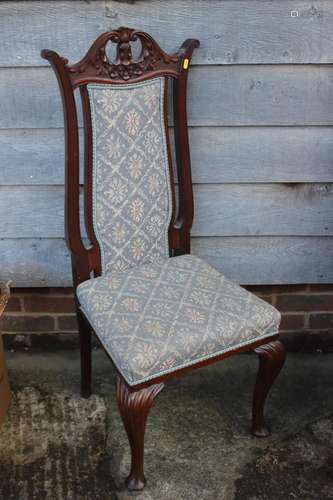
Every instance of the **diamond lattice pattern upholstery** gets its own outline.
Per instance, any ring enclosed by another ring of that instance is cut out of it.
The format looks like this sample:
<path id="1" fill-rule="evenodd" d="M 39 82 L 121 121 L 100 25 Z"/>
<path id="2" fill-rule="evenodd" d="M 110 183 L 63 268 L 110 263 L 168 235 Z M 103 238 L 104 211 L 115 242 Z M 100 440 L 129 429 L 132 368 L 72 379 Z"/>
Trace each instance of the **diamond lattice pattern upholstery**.
<path id="1" fill-rule="evenodd" d="M 164 259 L 153 263 L 133 267 L 123 272 L 112 272 L 82 283 L 77 287 L 77 295 L 83 311 L 120 372 L 129 384 L 133 385 L 147 381 L 180 368 L 185 367 L 253 342 L 257 339 L 277 335 L 281 314 L 272 306 L 226 278 L 216 270 L 192 254 Z"/>
<path id="2" fill-rule="evenodd" d="M 95 84 L 87 85 L 91 109 L 93 140 L 93 226 L 101 251 L 102 273 L 114 270 L 118 271 L 169 256 L 168 232 L 172 211 L 172 199 L 171 194 L 163 108 L 165 78 L 157 78 L 143 82 L 125 85 Z"/>

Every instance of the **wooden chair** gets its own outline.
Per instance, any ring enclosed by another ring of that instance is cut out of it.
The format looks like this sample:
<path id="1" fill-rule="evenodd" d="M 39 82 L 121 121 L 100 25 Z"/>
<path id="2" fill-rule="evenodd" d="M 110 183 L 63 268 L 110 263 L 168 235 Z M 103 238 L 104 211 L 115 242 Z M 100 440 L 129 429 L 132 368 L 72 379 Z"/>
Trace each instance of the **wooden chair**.
<path id="1" fill-rule="evenodd" d="M 254 393 L 252 433 L 257 436 L 268 436 L 263 413 L 266 396 L 285 359 L 285 351 L 278 338 L 280 315 L 273 307 L 227 279 L 199 258 L 190 254 L 190 233 L 193 217 L 193 200 L 186 107 L 186 94 L 188 70 L 193 50 L 200 45 L 198 40 L 187 39 L 176 54 L 169 55 L 146 33 L 122 27 L 98 37 L 83 59 L 73 65 L 53 51 L 43 50 L 41 56 L 50 62 L 57 76 L 63 100 L 66 144 L 66 240 L 71 253 L 81 350 L 82 396 L 89 397 L 91 393 L 91 332 L 95 333 L 117 369 L 117 397 L 120 413 L 127 432 L 132 454 L 132 464 L 127 483 L 129 490 L 140 490 L 145 484 L 143 461 L 145 424 L 150 409 L 166 380 L 242 352 L 253 350 L 260 356 L 259 370 Z M 82 240 L 80 228 L 79 133 L 75 94 L 78 89 L 81 96 L 84 130 L 85 174 L 84 179 L 85 223 L 90 245 L 86 246 Z M 178 188 L 177 212 L 169 133 L 168 99 L 173 94 L 173 119 Z M 132 56 L 132 45 L 141 41 L 141 56 Z M 108 44 L 117 48 L 114 60 L 108 57 Z"/>

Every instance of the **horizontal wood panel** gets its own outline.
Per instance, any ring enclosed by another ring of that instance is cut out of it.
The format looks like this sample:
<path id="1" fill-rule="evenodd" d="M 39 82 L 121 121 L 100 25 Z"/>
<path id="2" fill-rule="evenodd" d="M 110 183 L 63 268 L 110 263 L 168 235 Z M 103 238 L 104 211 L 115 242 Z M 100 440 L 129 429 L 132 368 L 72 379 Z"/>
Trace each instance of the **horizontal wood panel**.
<path id="1" fill-rule="evenodd" d="M 45 63 L 40 56 L 41 50 L 45 48 L 56 50 L 63 56 L 69 56 L 76 61 L 82 57 L 96 37 L 106 30 L 105 0 L 89 2 L 85 0 L 71 1 L 0 1 L 0 25 L 1 39 L 5 42 L 0 45 L 0 66 L 38 66 Z"/>
<path id="2" fill-rule="evenodd" d="M 192 127 L 190 131 L 190 139 L 193 179 L 194 183 L 214 183 L 309 182 L 333 182 L 333 128 L 327 127 L 292 128 L 286 127 L 234 127 L 230 128 L 218 127 Z M 9 185 L 64 184 L 64 137 L 62 129 L 13 129 L 11 130 L 0 130 L 0 146 L 2 161 L 0 172 L 0 184 Z"/>
<path id="3" fill-rule="evenodd" d="M 43 238 L 52 237 L 64 237 L 64 191 L 63 187 L 43 187 L 0 187 L 0 213 L 7 215 L 0 218 L 0 233 L 2 238 L 33 237 Z"/>
<path id="4" fill-rule="evenodd" d="M 189 83 L 189 97 L 188 101 L 189 121 L 190 125 L 233 126 L 255 125 L 262 126 L 281 125 L 285 126 L 304 125 L 333 125 L 333 67 L 327 66 L 286 66 L 200 66 L 192 68 Z M 0 128 L 55 128 L 63 126 L 62 108 L 61 101 L 55 78 L 50 68 L 1 68 L 0 73 Z"/>
<path id="5" fill-rule="evenodd" d="M 247 237 L 231 237 L 227 238 L 192 238 L 192 251 L 206 260 L 229 278 L 243 284 L 280 284 L 303 283 L 332 283 L 333 279 L 333 238 L 325 237 L 314 238 L 308 237 L 263 237 L 259 238 Z M 62 239 L 45 239 L 39 240 L 31 239 L 0 240 L 0 253 L 2 257 L 2 264 L 0 268 L 0 281 L 13 280 L 13 286 L 72 286 L 69 254 Z"/>
<path id="6" fill-rule="evenodd" d="M 198 127 L 190 129 L 190 139 L 193 179 L 197 183 L 213 183 L 244 182 L 252 183 L 271 182 L 333 182 L 333 128 L 327 127 L 232 127 L 228 128 L 220 127 Z"/>
<path id="7" fill-rule="evenodd" d="M 194 63 L 207 64 L 292 63 L 328 63 L 332 61 L 333 39 L 330 35 L 333 22 L 333 6 L 331 0 L 303 1 L 238 0 L 234 1 L 208 0 L 169 0 L 167 6 L 164 0 L 142 0 L 138 2 L 96 1 L 75 1 L 4 1 L 0 3 L 0 30 L 4 43 L 0 44 L 0 66 L 29 65 L 34 66 L 42 64 L 39 51 L 43 48 L 51 48 L 75 61 L 81 58 L 97 35 L 111 28 L 126 25 L 145 30 L 152 34 L 165 50 L 175 51 L 186 37 L 197 37 L 201 42 L 201 47 L 194 55 Z"/>
<path id="8" fill-rule="evenodd" d="M 333 235 L 333 184 L 327 184 L 252 184 L 228 184 L 224 185 L 194 185 L 195 216 L 192 234 L 196 236 L 253 236 L 276 235 Z M 0 187 L 0 213 L 8 216 L 0 218 L 0 233 L 3 238 L 27 237 L 41 237 L 46 238 L 63 237 L 64 233 L 63 211 L 64 195 L 63 188 L 59 186 L 33 186 L 29 187 Z"/>
<path id="9" fill-rule="evenodd" d="M 200 256 L 206 260 L 229 278 L 243 284 L 290 284 L 313 283 L 333 283 L 333 239 L 328 237 L 226 237 L 224 238 L 192 238 L 192 252 Z"/>
<path id="10" fill-rule="evenodd" d="M 27 287 L 70 286 L 72 285 L 70 256 L 63 239 L 0 239 L 0 246 L 1 261 L 0 272 L 0 282 L 5 282 L 10 279 L 13 287 Z"/>
<path id="11" fill-rule="evenodd" d="M 195 236 L 246 236 L 281 235 L 289 236 L 296 235 L 333 235 L 333 184 L 228 184 L 226 185 L 196 185 L 194 192 L 194 200 L 195 214 L 192 234 Z"/>
<path id="12" fill-rule="evenodd" d="M 62 129 L 13 129 L 9 130 L 0 130 L 0 146 L 1 154 L 0 185 L 11 185 L 64 184 L 65 179 L 64 170 L 64 150 L 65 146 L 64 137 L 64 133 Z"/>

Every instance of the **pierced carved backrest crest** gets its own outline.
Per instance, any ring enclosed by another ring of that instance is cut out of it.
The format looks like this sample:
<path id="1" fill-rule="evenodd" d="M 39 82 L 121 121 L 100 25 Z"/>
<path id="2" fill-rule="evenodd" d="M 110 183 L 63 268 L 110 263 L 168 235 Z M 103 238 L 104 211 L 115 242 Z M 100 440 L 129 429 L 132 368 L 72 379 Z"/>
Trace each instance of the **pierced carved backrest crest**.
<path id="1" fill-rule="evenodd" d="M 67 60 L 50 51 L 43 51 L 42 56 L 50 61 L 56 73 L 63 97 L 66 132 L 67 155 L 66 208 L 66 229 L 67 242 L 72 252 L 74 266 L 84 269 L 73 272 L 76 283 L 88 278 L 92 270 L 96 275 L 113 270 L 122 271 L 130 267 L 163 258 L 169 255 L 189 251 L 189 232 L 192 222 L 193 213 L 186 116 L 186 72 L 193 50 L 199 43 L 195 40 L 187 40 L 177 54 L 169 55 L 146 33 L 128 28 L 122 27 L 117 30 L 102 34 L 78 63 L 70 65 Z M 79 207 L 78 195 L 79 172 L 79 161 L 78 124 L 74 94 L 76 87 L 80 89 L 82 99 L 85 134 L 85 203 L 86 227 L 92 246 L 87 250 L 82 243 L 78 217 Z M 169 77 L 173 80 L 175 116 L 175 136 L 180 198 L 185 200 L 187 215 L 182 212 L 177 230 L 175 226 L 175 210 L 173 176 L 171 165 L 167 102 Z M 116 44 L 116 55 L 112 61 L 106 48 L 109 43 Z M 137 57 L 133 57 L 132 44 L 141 41 L 141 52 Z"/>
<path id="2" fill-rule="evenodd" d="M 163 69 L 173 71 L 172 66 L 177 65 L 179 58 L 179 54 L 171 55 L 165 53 L 153 39 L 146 33 L 125 27 L 122 27 L 117 30 L 106 33 L 100 36 L 92 46 L 85 57 L 78 63 L 69 67 L 70 73 L 78 77 L 81 73 L 86 73 L 100 77 L 104 77 L 114 80 L 112 81 L 121 80 L 126 81 L 136 79 L 149 72 Z M 111 61 L 107 54 L 106 49 L 108 42 L 116 43 L 116 57 L 114 61 Z M 141 41 L 141 53 L 137 59 L 132 54 L 132 44 L 137 41 Z"/>

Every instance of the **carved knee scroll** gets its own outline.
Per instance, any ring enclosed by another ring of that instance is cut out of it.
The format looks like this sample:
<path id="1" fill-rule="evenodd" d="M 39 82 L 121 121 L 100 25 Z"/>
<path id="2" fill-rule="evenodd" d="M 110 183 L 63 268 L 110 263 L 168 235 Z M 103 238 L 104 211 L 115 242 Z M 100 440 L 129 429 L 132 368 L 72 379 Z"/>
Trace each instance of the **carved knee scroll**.
<path id="1" fill-rule="evenodd" d="M 131 450 L 131 468 L 130 473 L 126 480 L 127 487 L 131 490 L 140 490 L 144 488 L 146 481 L 144 474 L 144 442 L 146 422 L 149 412 L 154 401 L 163 388 L 165 384 L 159 384 L 153 385 L 135 392 L 131 392 L 123 379 L 118 375 L 117 380 L 116 392 L 119 410 L 127 433 Z"/>
<path id="2" fill-rule="evenodd" d="M 253 351 L 259 356 L 259 369 L 254 392 L 253 403 L 253 410 L 252 433 L 258 437 L 265 437 L 271 433 L 265 423 L 264 414 L 264 407 L 267 396 L 272 385 L 279 373 L 285 361 L 285 349 L 282 343 L 278 340 L 262 345 Z"/>

